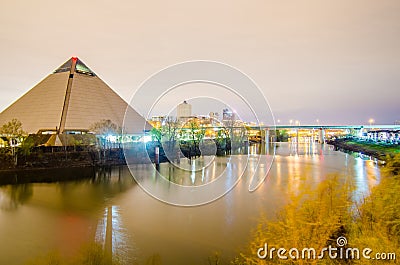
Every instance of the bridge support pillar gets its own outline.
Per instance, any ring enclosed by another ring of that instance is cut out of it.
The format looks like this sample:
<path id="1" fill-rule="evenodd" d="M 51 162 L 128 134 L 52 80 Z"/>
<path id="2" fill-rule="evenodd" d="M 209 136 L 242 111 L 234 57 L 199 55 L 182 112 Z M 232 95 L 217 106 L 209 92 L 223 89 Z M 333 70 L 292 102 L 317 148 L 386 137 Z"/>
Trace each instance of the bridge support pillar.
<path id="1" fill-rule="evenodd" d="M 319 138 L 318 142 L 321 143 L 325 143 L 325 129 L 320 128 L 319 134 Z"/>
<path id="2" fill-rule="evenodd" d="M 264 142 L 265 140 L 266 145 L 268 145 L 270 141 L 270 131 L 271 130 L 267 129 L 265 131 L 265 137 Z"/>
<path id="3" fill-rule="evenodd" d="M 263 129 L 263 136 L 262 140 L 265 145 L 265 154 L 268 155 L 269 155 L 269 151 L 270 137 L 270 131 L 269 129 L 265 129 L 264 131 Z"/>
<path id="4" fill-rule="evenodd" d="M 363 129 L 361 128 L 359 129 L 350 130 L 351 135 L 355 137 L 362 138 L 362 133 Z"/>

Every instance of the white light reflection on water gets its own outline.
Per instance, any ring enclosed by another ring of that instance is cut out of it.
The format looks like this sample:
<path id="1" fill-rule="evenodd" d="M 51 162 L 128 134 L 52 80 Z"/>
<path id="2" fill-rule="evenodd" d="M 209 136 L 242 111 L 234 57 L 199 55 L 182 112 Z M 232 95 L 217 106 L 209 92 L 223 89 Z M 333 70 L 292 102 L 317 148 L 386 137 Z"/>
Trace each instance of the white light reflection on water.
<path id="1" fill-rule="evenodd" d="M 120 207 L 116 206 L 109 206 L 104 209 L 103 216 L 99 221 L 96 230 L 95 241 L 102 245 L 105 252 L 109 251 L 113 258 L 118 260 L 118 264 L 125 265 L 132 264 L 136 261 L 137 251 L 134 245 L 132 245 L 133 241 L 128 232 L 122 221 Z"/>
<path id="2" fill-rule="evenodd" d="M 354 192 L 354 198 L 356 201 L 360 201 L 364 198 L 368 196 L 372 187 L 377 185 L 380 181 L 380 172 L 379 168 L 377 164 L 374 160 L 366 160 L 361 157 L 355 157 L 354 160 L 354 170 L 353 172 L 355 176 L 354 180 L 356 188 Z"/>

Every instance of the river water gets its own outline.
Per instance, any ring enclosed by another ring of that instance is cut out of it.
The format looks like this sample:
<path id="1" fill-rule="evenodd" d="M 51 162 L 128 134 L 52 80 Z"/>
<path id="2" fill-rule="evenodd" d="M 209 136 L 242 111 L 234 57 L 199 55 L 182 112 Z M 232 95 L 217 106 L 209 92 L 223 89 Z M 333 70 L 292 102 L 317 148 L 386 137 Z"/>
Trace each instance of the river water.
<path id="1" fill-rule="evenodd" d="M 249 182 L 245 175 L 231 191 L 216 201 L 198 207 L 185 207 L 173 206 L 155 199 L 144 191 L 136 183 L 127 167 L 120 167 L 94 172 L 91 178 L 65 182 L 10 185 L 0 187 L 0 264 L 20 265 L 51 252 L 56 252 L 64 258 L 74 257 L 86 243 L 95 241 L 104 244 L 107 232 L 107 220 L 112 223 L 112 252 L 119 256 L 122 264 L 208 264 L 208 257 L 218 252 L 222 260 L 226 262 L 236 255 L 248 242 L 251 232 L 261 214 L 273 219 L 277 213 L 288 200 L 289 193 L 294 192 L 305 185 L 315 185 L 332 174 L 339 174 L 341 179 L 351 181 L 355 187 L 354 196 L 358 199 L 368 195 L 369 189 L 380 181 L 380 170 L 376 162 L 366 158 L 333 150 L 331 145 L 278 143 L 275 158 L 266 181 L 254 192 L 248 192 Z M 160 171 L 167 172 L 171 170 L 169 164 L 161 164 Z M 153 170 L 144 166 L 142 170 Z"/>

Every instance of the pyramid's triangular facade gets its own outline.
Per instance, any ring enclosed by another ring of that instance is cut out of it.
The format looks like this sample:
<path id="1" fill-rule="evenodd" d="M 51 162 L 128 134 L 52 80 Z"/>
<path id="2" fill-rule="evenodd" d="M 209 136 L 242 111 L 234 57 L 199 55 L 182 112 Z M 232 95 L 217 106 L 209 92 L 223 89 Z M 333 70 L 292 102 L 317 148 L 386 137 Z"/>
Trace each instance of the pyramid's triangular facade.
<path id="1" fill-rule="evenodd" d="M 73 57 L 57 69 L 2 112 L 0 114 L 0 125 L 16 118 L 22 122 L 23 129 L 29 133 L 36 133 L 40 130 L 56 130 L 60 133 L 73 130 L 88 130 L 92 124 L 101 120 L 110 120 L 122 128 L 123 125 L 124 132 L 133 134 L 142 133 L 144 128 L 149 129 L 150 127 L 140 115 L 132 108 L 115 92 L 82 62 L 78 58 Z M 129 121 L 123 124 L 125 111 L 129 111 Z"/>

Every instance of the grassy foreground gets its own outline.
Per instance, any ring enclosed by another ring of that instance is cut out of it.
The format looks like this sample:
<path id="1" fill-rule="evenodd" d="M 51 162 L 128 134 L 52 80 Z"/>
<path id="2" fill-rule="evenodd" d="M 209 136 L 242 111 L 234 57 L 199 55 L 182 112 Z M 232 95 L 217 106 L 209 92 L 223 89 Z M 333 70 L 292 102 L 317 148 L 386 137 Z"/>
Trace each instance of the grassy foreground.
<path id="1" fill-rule="evenodd" d="M 301 186 L 302 193 L 292 196 L 291 202 L 278 214 L 277 219 L 273 221 L 262 218 L 253 233 L 250 243 L 231 264 L 237 265 L 270 264 L 396 264 L 396 260 L 380 260 L 372 259 L 376 253 L 392 254 L 396 252 L 400 246 L 400 153 L 387 161 L 386 166 L 383 170 L 381 183 L 372 189 L 371 194 L 360 202 L 352 201 L 352 183 L 341 183 L 338 176 L 333 176 L 318 185 L 317 189 L 310 189 Z M 288 250 L 295 248 L 301 250 L 305 248 L 315 248 L 317 257 L 327 246 L 337 247 L 336 239 L 341 236 L 345 237 L 347 241 L 343 251 L 347 248 L 357 248 L 361 251 L 366 248 L 371 248 L 370 260 L 363 258 L 360 252 L 360 259 L 349 258 L 330 259 L 326 251 L 323 259 L 292 259 L 286 251 L 287 260 L 279 259 L 276 254 L 272 258 L 260 259 L 257 255 L 258 249 L 268 242 L 268 248 L 284 248 Z"/>

